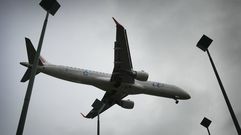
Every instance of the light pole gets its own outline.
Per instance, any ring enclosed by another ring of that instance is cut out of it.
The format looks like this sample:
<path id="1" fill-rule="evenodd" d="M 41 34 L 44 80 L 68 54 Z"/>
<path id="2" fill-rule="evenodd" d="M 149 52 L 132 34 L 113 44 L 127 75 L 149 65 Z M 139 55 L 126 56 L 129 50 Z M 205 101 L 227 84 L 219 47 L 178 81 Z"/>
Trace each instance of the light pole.
<path id="1" fill-rule="evenodd" d="M 92 105 L 92 107 L 96 109 L 97 113 L 97 135 L 100 135 L 100 118 L 99 117 L 101 116 L 99 116 L 101 112 L 102 112 L 105 107 L 105 103 L 104 103 L 98 99 L 96 99 Z M 82 113 L 81 115 L 85 117 Z"/>
<path id="2" fill-rule="evenodd" d="M 211 123 L 211 120 L 210 120 L 205 117 L 204 118 L 203 120 L 202 120 L 200 124 L 205 127 L 206 127 L 209 135 L 211 135 L 209 129 L 210 128 L 208 128 Z"/>
<path id="3" fill-rule="evenodd" d="M 101 106 L 98 112 L 97 121 L 97 135 L 100 135 L 100 117 L 99 119 L 100 116 L 99 115 L 102 111 L 104 109 L 105 105 L 104 103 L 101 103 Z"/>
<path id="4" fill-rule="evenodd" d="M 37 70 L 37 65 L 38 63 L 41 50 L 44 37 L 45 32 L 47 25 L 49 13 L 52 15 L 53 15 L 56 13 L 60 6 L 58 2 L 55 0 L 42 0 L 40 3 L 41 6 L 47 11 L 44 22 L 41 33 L 40 37 L 36 54 L 34 58 L 34 61 L 32 66 L 30 79 L 28 85 L 24 100 L 24 104 L 23 105 L 21 114 L 20 119 L 19 121 L 17 130 L 16 135 L 22 135 L 23 133 L 25 123 L 28 109 L 29 104 L 31 96 L 33 86 L 36 72 Z"/>
<path id="5" fill-rule="evenodd" d="M 221 89 L 223 95 L 227 105 L 232 118 L 234 124 L 236 128 L 238 135 L 241 135 L 241 130 L 239 124 L 232 107 L 230 102 L 226 93 L 223 85 L 220 78 L 214 63 L 208 49 L 209 45 L 211 44 L 213 40 L 208 37 L 205 35 L 204 34 L 198 42 L 197 45 L 198 49 L 199 48 L 205 52 L 206 50 L 208 55 L 208 56 L 210 60 L 212 66 L 217 79 Z"/>

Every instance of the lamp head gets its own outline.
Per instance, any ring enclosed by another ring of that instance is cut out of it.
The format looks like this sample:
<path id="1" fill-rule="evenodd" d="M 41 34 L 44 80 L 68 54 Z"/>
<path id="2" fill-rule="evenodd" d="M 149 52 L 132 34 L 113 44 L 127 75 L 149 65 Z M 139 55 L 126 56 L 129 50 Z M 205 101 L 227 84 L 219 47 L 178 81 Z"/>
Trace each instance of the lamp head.
<path id="1" fill-rule="evenodd" d="M 197 45 L 198 49 L 199 48 L 205 52 L 208 48 L 212 42 L 213 40 L 208 37 L 205 35 L 204 34 L 198 42 Z"/>
<path id="2" fill-rule="evenodd" d="M 42 8 L 43 8 L 52 15 L 54 16 L 57 11 L 60 7 L 60 4 L 55 0 L 43 0 L 39 3 Z"/>
<path id="3" fill-rule="evenodd" d="M 205 127 L 208 128 L 212 121 L 205 117 L 204 118 L 200 124 Z"/>

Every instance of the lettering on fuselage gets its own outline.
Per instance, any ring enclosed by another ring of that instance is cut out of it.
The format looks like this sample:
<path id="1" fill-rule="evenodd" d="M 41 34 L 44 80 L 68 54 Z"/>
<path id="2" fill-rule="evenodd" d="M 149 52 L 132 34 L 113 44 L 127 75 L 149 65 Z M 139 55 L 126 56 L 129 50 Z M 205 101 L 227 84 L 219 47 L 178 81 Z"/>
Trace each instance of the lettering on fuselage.
<path id="1" fill-rule="evenodd" d="M 164 86 L 164 84 L 156 82 L 154 82 L 153 81 L 152 86 L 155 87 L 159 88 Z"/>
<path id="2" fill-rule="evenodd" d="M 83 76 L 88 76 L 88 74 L 89 74 L 87 70 L 84 70 L 83 72 Z"/>

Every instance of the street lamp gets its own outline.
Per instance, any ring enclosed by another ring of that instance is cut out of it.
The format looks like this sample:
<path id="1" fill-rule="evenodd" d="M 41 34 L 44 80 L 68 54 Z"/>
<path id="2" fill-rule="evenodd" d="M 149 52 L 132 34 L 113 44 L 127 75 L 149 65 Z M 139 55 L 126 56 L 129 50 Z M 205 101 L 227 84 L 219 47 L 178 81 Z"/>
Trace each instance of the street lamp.
<path id="1" fill-rule="evenodd" d="M 36 72 L 37 70 L 37 65 L 38 63 L 41 50 L 43 41 L 46 28 L 49 14 L 53 15 L 56 13 L 60 6 L 58 2 L 55 0 L 43 0 L 40 2 L 40 6 L 44 8 L 47 11 L 43 26 L 40 37 L 36 54 L 34 58 L 33 66 L 32 66 L 30 79 L 28 85 L 27 90 L 25 96 L 24 103 L 23 105 L 21 114 L 20 119 L 19 121 L 17 130 L 16 135 L 22 135 L 23 133 L 25 123 L 26 119 L 26 117 L 28 109 L 29 103 L 31 96 L 33 86 Z"/>
<path id="2" fill-rule="evenodd" d="M 238 135 L 241 135 L 241 130 L 237 119 L 231 105 L 227 95 L 225 91 L 224 87 L 218 74 L 217 70 L 213 61 L 209 52 L 208 48 L 210 44 L 211 44 L 213 40 L 208 37 L 205 35 L 204 34 L 198 42 L 197 45 L 198 49 L 199 48 L 205 52 L 206 50 L 209 58 L 214 71 L 219 84 L 223 95 L 227 105 L 232 118 L 234 124 L 236 128 Z"/>
<path id="3" fill-rule="evenodd" d="M 41 7 L 47 11 L 47 13 L 49 13 L 54 16 L 57 11 L 60 7 L 60 4 L 55 0 L 43 0 L 39 3 Z"/>
<path id="4" fill-rule="evenodd" d="M 211 135 L 209 129 L 210 128 L 208 128 L 212 121 L 205 117 L 204 117 L 200 124 L 205 127 L 206 127 L 209 135 Z"/>
<path id="5" fill-rule="evenodd" d="M 97 135 L 100 135 L 100 120 L 99 116 L 100 118 L 99 114 L 101 113 L 105 106 L 105 103 L 101 102 L 100 100 L 96 99 L 92 105 L 93 108 L 97 108 L 95 109 L 98 110 L 97 114 L 98 112 L 97 119 Z"/>

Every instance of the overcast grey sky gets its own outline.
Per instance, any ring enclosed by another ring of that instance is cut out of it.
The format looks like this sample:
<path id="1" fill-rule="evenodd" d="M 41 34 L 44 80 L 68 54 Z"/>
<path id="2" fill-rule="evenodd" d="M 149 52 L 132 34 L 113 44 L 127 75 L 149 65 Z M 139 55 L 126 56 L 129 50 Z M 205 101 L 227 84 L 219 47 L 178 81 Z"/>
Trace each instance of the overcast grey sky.
<path id="1" fill-rule="evenodd" d="M 202 135 L 207 134 L 206 129 L 199 125 L 204 116 L 209 118 L 213 121 L 210 127 L 211 135 L 233 135 L 237 134 L 209 61 L 207 55 L 196 47 L 197 42 L 204 33 L 214 40 L 210 47 L 210 51 L 217 67 L 239 122 L 241 121 L 241 93 L 240 89 L 241 79 L 241 4 L 241 0 L 134 0 L 130 1 L 110 0 L 89 0 L 83 1 L 79 0 L 58 0 L 61 7 L 54 17 L 50 15 L 41 54 L 45 59 L 51 63 L 71 66 L 111 73 L 113 66 L 113 49 L 115 38 L 115 25 L 111 17 L 115 17 L 127 30 L 133 65 L 136 70 L 146 70 L 149 74 L 149 79 L 160 82 L 174 84 L 188 91 L 192 97 L 190 101 L 182 101 L 176 106 L 174 100 L 144 95 L 136 95 L 127 97 L 135 102 L 134 110 L 126 110 L 118 106 L 114 106 L 101 115 L 101 135 L 131 135 L 135 134 L 144 135 L 148 134 L 155 135 Z M 0 6 L 0 29 L 1 33 L 0 40 L 0 60 L 1 64 L 0 79 L 0 132 L 4 135 L 10 135 L 15 134 L 21 111 L 26 90 L 28 83 L 19 83 L 26 69 L 19 64 L 20 61 L 27 61 L 27 57 L 24 37 L 29 37 L 36 48 L 38 42 L 45 13 L 38 4 L 41 0 L 2 0 Z M 36 78 L 24 131 L 24 135 L 41 135 L 46 134 L 57 135 L 76 134 L 92 135 L 96 133 L 96 119 L 92 120 L 82 118 L 79 112 L 88 113 L 94 100 L 103 96 L 104 92 L 94 87 L 77 84 L 57 79 L 40 73 Z"/>

